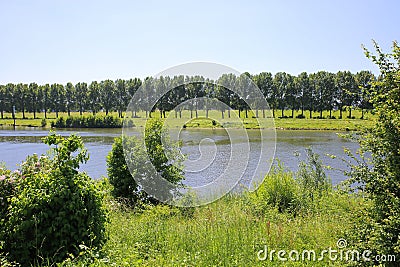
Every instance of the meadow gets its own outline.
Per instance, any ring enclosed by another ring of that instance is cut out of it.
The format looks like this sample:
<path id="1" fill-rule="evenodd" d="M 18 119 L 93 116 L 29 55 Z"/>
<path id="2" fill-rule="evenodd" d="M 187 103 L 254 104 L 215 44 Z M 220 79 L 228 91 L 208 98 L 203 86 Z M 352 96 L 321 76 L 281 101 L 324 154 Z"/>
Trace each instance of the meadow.
<path id="1" fill-rule="evenodd" d="M 313 118 L 311 120 L 307 111 L 303 114 L 307 117 L 302 119 L 295 117 L 302 113 L 299 111 L 295 111 L 294 118 L 291 118 L 291 111 L 287 109 L 284 113 L 285 118 L 278 117 L 279 112 L 275 112 L 274 124 L 277 129 L 298 130 L 334 130 L 349 131 L 359 130 L 364 127 L 368 127 L 373 125 L 376 117 L 370 113 L 364 113 L 364 118 L 361 119 L 361 110 L 355 110 L 351 113 L 353 118 L 347 118 L 347 112 L 343 112 L 343 118 L 339 120 L 339 111 L 333 111 L 331 116 L 335 118 L 330 119 L 328 110 L 323 112 L 323 118 L 316 118 L 321 115 L 318 111 L 312 113 Z M 244 117 L 244 112 L 241 112 L 241 123 L 233 123 L 233 119 L 227 117 L 227 112 L 222 120 L 220 111 L 213 110 L 209 111 L 209 119 L 205 119 L 205 112 L 202 110 L 198 112 L 198 119 L 195 115 L 195 111 L 190 117 L 190 111 L 186 111 L 182 112 L 182 118 L 178 115 L 176 119 L 173 112 L 167 114 L 168 122 L 170 128 L 191 127 L 203 128 L 222 127 L 244 127 L 250 129 L 259 128 L 258 124 L 253 113 L 249 111 L 248 118 Z M 16 126 L 42 127 L 44 115 L 39 112 L 35 120 L 32 113 L 25 113 L 25 119 L 22 118 L 22 113 L 16 113 Z M 4 119 L 0 119 L 0 125 L 9 126 L 13 125 L 12 113 L 4 113 Z M 146 119 L 144 112 L 137 113 L 138 118 L 135 118 L 135 126 L 140 127 L 144 126 Z M 56 121 L 56 113 L 48 113 L 45 122 L 45 127 L 50 128 L 52 122 Z M 67 118 L 68 114 L 60 111 L 59 117 Z M 79 112 L 71 112 L 71 116 L 76 117 L 80 116 Z M 118 112 L 110 112 L 109 115 L 117 118 Z M 151 117 L 160 117 L 159 112 L 153 112 Z M 104 118 L 105 112 L 100 112 L 95 115 Z M 82 116 L 89 116 L 93 114 L 89 112 L 85 112 Z M 212 122 L 214 119 L 215 123 Z"/>
<path id="2" fill-rule="evenodd" d="M 147 207 L 141 210 L 132 210 L 110 198 L 108 200 L 110 212 L 110 222 L 108 226 L 109 238 L 101 251 L 85 248 L 77 258 L 70 258 L 58 266 L 275 266 L 279 265 L 290 266 L 342 266 L 350 262 L 331 259 L 326 255 L 322 260 L 317 260 L 323 250 L 336 249 L 338 240 L 347 237 L 356 219 L 355 214 L 369 204 L 359 195 L 344 194 L 333 190 L 313 202 L 313 206 L 296 214 L 289 212 L 281 212 L 275 206 L 261 207 L 264 203 L 255 200 L 257 192 L 240 195 L 228 195 L 209 205 L 193 208 L 189 213 L 185 210 L 163 205 Z M 299 251 L 300 255 L 297 260 L 289 259 L 283 262 L 279 260 L 276 253 L 272 255 L 272 261 L 269 254 L 272 250 Z M 315 250 L 317 259 L 300 257 L 303 250 Z M 267 259 L 263 259 L 265 247 L 269 250 Z M 348 249 L 352 248 L 351 240 L 348 240 Z"/>

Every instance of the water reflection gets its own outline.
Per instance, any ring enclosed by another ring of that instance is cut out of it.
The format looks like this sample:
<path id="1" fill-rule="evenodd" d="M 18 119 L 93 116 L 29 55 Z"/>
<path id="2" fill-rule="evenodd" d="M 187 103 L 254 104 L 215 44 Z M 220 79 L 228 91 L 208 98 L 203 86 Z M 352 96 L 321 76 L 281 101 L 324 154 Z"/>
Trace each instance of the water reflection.
<path id="1" fill-rule="evenodd" d="M 342 148 L 347 147 L 354 151 L 358 148 L 358 144 L 342 138 L 332 131 L 277 131 L 276 158 L 280 159 L 289 170 L 297 170 L 299 161 L 306 158 L 305 148 L 312 146 L 314 151 L 319 154 L 324 163 L 336 169 L 344 169 L 343 163 L 340 158 L 345 156 Z M 192 161 L 200 156 L 199 141 L 205 138 L 211 138 L 217 147 L 216 158 L 207 168 L 198 172 L 186 173 L 186 184 L 191 185 L 208 184 L 226 168 L 230 158 L 230 142 L 229 137 L 224 129 L 187 129 L 181 131 L 179 136 L 183 141 L 182 153 L 186 154 Z M 4 161 L 9 168 L 15 169 L 17 164 L 24 160 L 26 156 L 35 153 L 40 154 L 45 153 L 48 147 L 40 140 L 49 133 L 39 128 L 23 127 L 15 131 L 4 128 L 0 131 L 0 142 L 1 148 L 0 161 Z M 81 135 L 90 154 L 90 159 L 87 164 L 81 167 L 92 177 L 98 178 L 106 174 L 106 157 L 111 148 L 113 139 L 121 134 L 121 129 L 76 129 L 72 130 L 56 130 L 60 135 L 67 136 L 73 133 Z M 248 165 L 242 183 L 246 184 L 248 179 L 258 162 L 260 143 L 260 136 L 257 130 L 248 130 L 251 151 Z M 331 176 L 333 183 L 337 183 L 345 178 L 342 173 L 336 170 L 330 170 L 326 172 Z M 332 159 L 325 154 L 332 154 L 338 156 L 338 159 Z M 247 142 L 247 137 L 242 139 L 235 139 L 235 142 Z M 298 159 L 293 155 L 298 152 L 300 154 Z"/>

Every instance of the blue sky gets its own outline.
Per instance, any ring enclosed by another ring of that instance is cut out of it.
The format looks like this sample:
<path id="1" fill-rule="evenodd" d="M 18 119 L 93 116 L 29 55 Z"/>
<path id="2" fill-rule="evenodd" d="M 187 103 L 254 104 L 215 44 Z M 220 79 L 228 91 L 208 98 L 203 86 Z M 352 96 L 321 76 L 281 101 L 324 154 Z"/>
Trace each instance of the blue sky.
<path id="1" fill-rule="evenodd" d="M 376 68 L 363 54 L 361 43 L 372 49 L 371 39 L 375 39 L 386 51 L 390 50 L 392 41 L 400 38 L 399 15 L 400 1 L 394 0 L 371 1 L 367 0 L 309 1 L 114 1 L 12 1 L 0 0 L 0 83 L 14 82 L 65 83 L 69 81 L 73 82 L 150 76 L 178 64 L 196 61 L 205 61 L 223 64 L 242 72 L 257 73 L 263 71 L 277 72 L 284 71 L 296 75 L 303 71 L 312 72 L 323 70 L 334 72 L 341 70 L 357 71 L 367 69 L 377 72 Z"/>

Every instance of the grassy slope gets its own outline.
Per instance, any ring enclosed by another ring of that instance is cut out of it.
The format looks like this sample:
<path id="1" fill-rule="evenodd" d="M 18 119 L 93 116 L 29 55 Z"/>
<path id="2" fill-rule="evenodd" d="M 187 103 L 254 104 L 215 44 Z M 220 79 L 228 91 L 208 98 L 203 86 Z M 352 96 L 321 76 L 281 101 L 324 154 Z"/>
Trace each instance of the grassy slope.
<path id="1" fill-rule="evenodd" d="M 293 250 L 313 249 L 318 253 L 330 247 L 335 250 L 337 240 L 344 237 L 344 232 L 350 228 L 353 214 L 363 203 L 361 199 L 333 192 L 318 203 L 318 209 L 311 214 L 306 214 L 295 217 L 291 215 L 278 213 L 274 208 L 262 215 L 255 214 L 254 209 L 248 202 L 247 196 L 237 197 L 228 196 L 214 203 L 196 209 L 193 217 L 186 217 L 167 207 L 158 207 L 148 210 L 141 214 L 114 209 L 111 214 L 111 222 L 109 226 L 110 238 L 103 249 L 104 255 L 109 261 L 117 266 L 278 266 L 325 266 L 329 265 L 343 266 L 344 262 L 330 262 L 327 258 L 322 262 L 304 261 L 294 262 L 290 261 L 284 263 L 277 260 L 276 253 L 274 262 L 257 260 L 257 252 L 266 245 L 270 249 L 284 249 L 288 251 Z M 110 266 L 97 260 L 94 266 Z M 84 264 L 79 259 L 75 264 Z"/>
<path id="2" fill-rule="evenodd" d="M 356 109 L 352 114 L 356 119 L 310 119 L 307 111 L 305 114 L 307 119 L 285 118 L 279 118 L 277 117 L 280 112 L 275 113 L 276 118 L 274 120 L 276 129 L 288 129 L 333 130 L 357 130 L 365 126 L 373 125 L 374 117 L 370 114 L 366 114 L 364 120 L 358 119 L 361 117 L 361 113 Z M 206 128 L 215 127 L 210 119 L 202 119 L 205 117 L 204 111 L 199 111 L 199 116 L 203 118 L 195 119 L 190 119 L 190 111 L 183 112 L 183 117 L 175 119 L 175 115 L 171 112 L 169 119 L 170 126 L 174 128 L 181 127 L 185 124 L 189 127 L 193 127 Z M 40 127 L 43 114 L 39 113 L 37 119 L 33 119 L 33 114 L 26 113 L 26 119 L 22 119 L 22 114 L 18 112 L 16 123 L 17 126 L 27 126 Z M 217 123 L 217 127 L 222 124 L 225 127 L 239 127 L 232 123 L 233 119 L 227 118 L 227 113 L 225 113 L 225 118 L 221 119 L 221 112 L 217 111 L 209 111 L 209 117 L 214 119 Z M 242 112 L 241 117 L 245 128 L 257 128 L 258 126 L 256 119 L 252 118 L 250 113 L 250 118 L 243 118 L 245 112 Z M 13 122 L 11 114 L 5 114 L 5 119 L 0 119 L 0 125 L 13 125 Z M 145 121 L 144 114 L 139 113 L 138 115 L 143 119 L 135 119 L 136 126 L 143 126 Z M 55 113 L 48 113 L 47 126 L 49 128 L 51 121 L 55 120 Z M 331 114 L 337 118 L 339 117 L 339 111 L 335 111 Z M 291 116 L 291 111 L 285 111 L 285 116 Z M 59 116 L 67 117 L 67 113 L 60 113 Z M 79 116 L 79 112 L 73 112 L 72 116 Z M 159 113 L 155 112 L 153 117 L 159 117 Z M 324 111 L 323 116 L 326 117 L 330 114 Z M 314 117 L 319 116 L 319 113 L 313 113 Z M 347 116 L 347 112 L 343 112 L 343 116 Z M 97 113 L 101 116 L 106 115 L 103 113 Z M 299 112 L 295 112 L 295 116 L 301 113 Z M 118 116 L 115 112 L 111 115 Z M 90 115 L 90 113 L 86 113 L 83 115 Z"/>

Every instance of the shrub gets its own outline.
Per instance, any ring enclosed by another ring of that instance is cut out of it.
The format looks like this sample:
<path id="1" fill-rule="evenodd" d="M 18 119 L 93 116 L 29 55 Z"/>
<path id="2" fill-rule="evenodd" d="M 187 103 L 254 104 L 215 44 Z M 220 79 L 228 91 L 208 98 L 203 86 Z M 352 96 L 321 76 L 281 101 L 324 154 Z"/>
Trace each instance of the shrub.
<path id="1" fill-rule="evenodd" d="M 314 153 L 311 148 L 307 148 L 307 162 L 301 161 L 299 165 L 299 170 L 295 173 L 285 170 L 282 164 L 278 160 L 278 164 L 273 166 L 270 172 L 265 178 L 258 190 L 254 193 L 249 194 L 250 200 L 255 206 L 256 212 L 264 213 L 271 208 L 275 208 L 280 212 L 287 212 L 295 215 L 300 212 L 307 212 L 312 211 L 316 204 L 316 201 L 327 195 L 327 193 L 332 191 L 332 186 L 330 180 L 326 175 L 321 162 L 319 155 Z"/>
<path id="2" fill-rule="evenodd" d="M 285 170 L 279 161 L 277 166 L 273 166 L 271 170 L 255 193 L 250 195 L 250 198 L 255 205 L 257 212 L 264 213 L 271 208 L 276 208 L 280 212 L 285 212 L 296 213 L 300 208 L 302 203 L 301 198 L 301 188 L 294 178 L 293 173 Z"/>
<path id="3" fill-rule="evenodd" d="M 331 183 L 330 179 L 326 176 L 324 168 L 318 154 L 314 153 L 311 148 L 306 148 L 307 158 L 307 162 L 302 161 L 299 165 L 299 169 L 296 174 L 296 178 L 302 187 L 302 191 L 306 198 L 310 198 L 312 202 L 315 197 L 320 197 L 326 192 L 332 189 Z"/>
<path id="4" fill-rule="evenodd" d="M 135 125 L 133 119 L 126 119 L 125 122 L 125 124 L 123 124 L 127 127 L 135 127 Z"/>
<path id="5" fill-rule="evenodd" d="M 134 137 L 129 137 L 122 139 L 122 137 L 117 137 L 115 139 L 110 152 L 107 157 L 107 171 L 110 183 L 113 185 L 112 193 L 114 197 L 119 198 L 123 198 L 127 200 L 130 204 L 134 204 L 141 198 L 139 189 L 137 184 L 135 180 L 131 174 L 125 160 L 124 151 L 124 146 L 123 142 L 125 142 L 125 147 L 132 148 L 132 151 L 136 152 L 131 155 L 136 158 L 131 161 L 139 162 L 138 167 L 145 162 L 145 155 L 143 150 L 139 143 L 138 139 Z"/>
<path id="6" fill-rule="evenodd" d="M 367 208 L 360 214 L 361 218 L 352 231 L 355 243 L 362 249 L 372 250 L 373 255 L 394 255 L 397 261 L 400 257 L 400 155 L 400 144 L 399 139 L 400 131 L 400 47 L 395 41 L 393 47 L 393 52 L 388 54 L 382 52 L 378 44 L 374 43 L 377 55 L 371 55 L 369 51 L 365 50 L 366 54 L 379 68 L 381 72 L 378 81 L 372 83 L 367 95 L 374 108 L 373 112 L 378 118 L 375 125 L 365 131 L 359 140 L 361 148 L 360 152 L 361 160 L 352 156 L 359 164 L 353 165 L 350 173 L 351 177 L 350 181 L 356 184 L 365 194 L 368 199 L 372 201 L 372 206 Z M 384 266 L 398 266 L 398 262 L 386 262 Z M 371 262 L 371 265 L 377 266 L 380 262 Z"/>
<path id="7" fill-rule="evenodd" d="M 171 142 L 168 138 L 168 132 L 160 119 L 152 119 L 147 122 L 145 131 L 144 140 L 146 147 L 143 146 L 143 141 L 135 137 L 129 137 L 125 136 L 116 138 L 111 151 L 107 157 L 108 175 L 110 182 L 114 188 L 112 193 L 115 197 L 120 198 L 128 199 L 130 204 L 137 204 L 138 201 L 149 201 L 153 203 L 159 202 L 151 196 L 148 196 L 142 189 L 143 186 L 137 181 L 146 181 L 148 187 L 152 183 L 151 174 L 149 171 L 149 160 L 159 174 L 165 179 L 175 185 L 179 184 L 184 179 L 182 163 L 183 159 L 178 148 L 178 144 Z M 130 155 L 128 165 L 125 159 L 125 155 Z M 163 136 L 165 142 L 161 142 Z"/>
<path id="8" fill-rule="evenodd" d="M 0 243 L 3 239 L 4 241 L 4 236 L 6 232 L 5 224 L 7 221 L 8 214 L 7 213 L 11 197 L 14 195 L 15 189 L 15 185 L 14 178 L 11 172 L 4 167 L 6 166 L 1 166 L 0 169 Z M 0 250 L 2 245 L 0 244 L 0 248 Z"/>
<path id="9" fill-rule="evenodd" d="M 80 117 L 68 116 L 65 120 L 62 116 L 58 118 L 50 124 L 52 127 L 61 128 L 118 128 L 122 127 L 122 121 L 120 118 L 109 115 L 103 116 L 96 116 L 91 115 L 87 116 L 78 116 Z M 127 120 L 127 127 L 134 127 L 133 121 Z"/>
<path id="10" fill-rule="evenodd" d="M 78 246 L 83 243 L 94 247 L 100 247 L 106 239 L 105 227 L 106 219 L 106 212 L 102 200 L 103 196 L 92 179 L 85 174 L 78 172 L 80 163 L 86 162 L 88 157 L 80 137 L 73 135 L 67 138 L 52 133 L 43 140 L 48 145 L 55 145 L 52 158 L 31 156 L 22 164 L 18 173 L 19 177 L 15 181 L 16 185 L 14 193 L 10 200 L 4 225 L 6 231 L 4 235 L 5 244 L 4 251 L 9 254 L 10 259 L 17 261 L 23 265 L 40 263 L 45 259 L 51 262 L 60 262 L 70 254 L 75 254 L 79 252 Z"/>
<path id="11" fill-rule="evenodd" d="M 41 127 L 46 127 L 47 123 L 46 119 L 44 117 L 41 121 Z"/>
<path id="12" fill-rule="evenodd" d="M 63 117 L 58 117 L 56 120 L 51 122 L 51 127 L 64 128 L 66 127 L 66 123 Z"/>
<path id="13" fill-rule="evenodd" d="M 147 153 L 151 161 L 157 172 L 161 174 L 162 177 L 168 181 L 173 184 L 177 184 L 181 182 L 184 178 L 183 167 L 182 163 L 184 159 L 180 152 L 179 148 L 180 144 L 179 142 L 172 142 L 169 137 L 168 129 L 163 125 L 163 121 L 160 119 L 152 119 L 147 121 L 146 125 L 144 138 L 147 151 Z"/>

